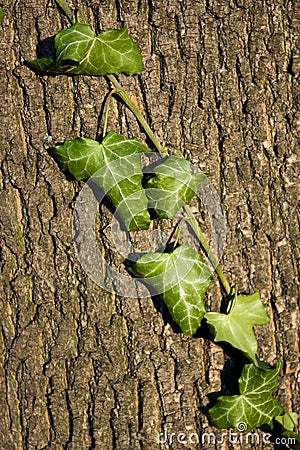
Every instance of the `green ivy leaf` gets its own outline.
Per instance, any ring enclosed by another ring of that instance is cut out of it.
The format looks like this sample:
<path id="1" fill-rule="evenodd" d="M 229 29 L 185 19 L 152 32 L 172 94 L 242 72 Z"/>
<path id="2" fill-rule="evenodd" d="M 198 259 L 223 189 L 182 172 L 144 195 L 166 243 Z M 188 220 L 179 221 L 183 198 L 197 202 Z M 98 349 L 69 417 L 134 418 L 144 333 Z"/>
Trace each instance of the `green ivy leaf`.
<path id="1" fill-rule="evenodd" d="M 220 429 L 224 428 L 233 427 L 243 431 L 250 430 L 265 424 L 273 428 L 273 418 L 283 412 L 283 408 L 276 399 L 272 396 L 272 392 L 278 387 L 278 376 L 282 363 L 278 362 L 275 369 L 261 370 L 253 364 L 246 365 L 243 369 L 239 382 L 239 387 L 240 395 L 228 396 L 223 396 L 218 399 L 216 405 L 209 410 L 209 414 L 214 425 Z"/>
<path id="2" fill-rule="evenodd" d="M 294 431 L 297 426 L 298 420 L 298 414 L 294 412 L 284 412 L 284 414 L 279 416 L 275 417 L 275 420 L 280 424 L 282 428 L 288 431 Z"/>
<path id="3" fill-rule="evenodd" d="M 190 162 L 184 159 L 172 155 L 162 159 L 154 169 L 154 176 L 145 183 L 145 188 L 148 189 L 147 194 L 149 201 L 149 207 L 154 209 L 158 218 L 165 218 L 169 219 L 173 218 L 179 209 L 184 205 L 189 203 L 203 182 L 207 177 L 203 174 L 192 172 L 192 166 Z"/>
<path id="4" fill-rule="evenodd" d="M 286 412 L 285 410 L 284 414 L 275 417 L 275 421 L 279 423 L 282 430 L 282 435 L 287 441 L 286 443 L 292 448 L 296 450 L 300 450 L 300 435 L 296 431 L 298 423 L 298 414 L 294 412 Z"/>
<path id="5" fill-rule="evenodd" d="M 173 319 L 180 327 L 183 333 L 187 335 L 195 333 L 198 328 L 205 313 L 204 296 L 209 286 L 211 279 L 211 273 L 206 263 L 201 254 L 192 249 L 187 243 L 177 247 L 172 253 L 162 253 L 156 252 L 144 254 L 140 259 L 129 267 L 129 272 L 137 276 L 144 278 L 148 286 L 157 294 L 162 294 L 164 300 L 171 314 Z"/>
<path id="6" fill-rule="evenodd" d="M 234 295 L 230 304 L 230 310 L 228 314 L 224 314 L 213 312 L 206 313 L 205 316 L 207 323 L 213 334 L 216 342 L 224 341 L 230 344 L 234 347 L 240 350 L 256 365 L 258 365 L 256 355 L 258 348 L 258 344 L 253 330 L 253 326 L 258 325 L 263 325 L 269 321 L 269 317 L 263 304 L 260 299 L 260 294 L 258 292 L 248 295 Z"/>
<path id="7" fill-rule="evenodd" d="M 109 132 L 105 137 L 101 144 L 89 138 L 80 138 L 65 141 L 63 145 L 56 146 L 55 150 L 56 154 L 64 169 L 66 169 L 78 180 L 85 180 L 92 176 L 94 181 L 100 185 L 104 190 L 107 196 L 116 208 L 129 231 L 135 231 L 148 228 L 150 223 L 150 217 L 147 207 L 147 198 L 143 189 L 142 182 L 141 153 L 149 151 L 149 149 L 135 139 L 129 139 L 114 132 Z"/>
<path id="8" fill-rule="evenodd" d="M 30 61 L 29 65 L 33 68 L 40 71 L 61 74 L 72 74 L 93 75 L 100 76 L 110 74 L 116 74 L 124 73 L 129 75 L 141 73 L 143 67 L 142 58 L 138 47 L 129 34 L 125 26 L 120 30 L 111 30 L 105 31 L 96 36 L 87 24 L 76 23 L 68 29 L 59 32 L 55 38 L 55 45 L 56 55 L 55 60 L 48 58 L 42 58 Z"/>

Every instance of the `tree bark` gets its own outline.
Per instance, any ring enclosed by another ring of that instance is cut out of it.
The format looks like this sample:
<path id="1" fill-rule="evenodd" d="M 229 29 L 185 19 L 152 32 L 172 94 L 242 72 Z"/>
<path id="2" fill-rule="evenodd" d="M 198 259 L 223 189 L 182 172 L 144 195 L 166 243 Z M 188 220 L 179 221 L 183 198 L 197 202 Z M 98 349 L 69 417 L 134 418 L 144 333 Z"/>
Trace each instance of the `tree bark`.
<path id="1" fill-rule="evenodd" d="M 172 328 L 165 315 L 160 313 L 151 299 L 125 298 L 104 291 L 86 275 L 77 258 L 73 243 L 72 224 L 74 203 L 83 185 L 66 178 L 48 150 L 57 143 L 80 135 L 95 138 L 101 134 L 100 111 L 109 86 L 105 79 L 93 77 L 38 76 L 25 65 L 25 61 L 36 58 L 36 46 L 69 24 L 52 1 L 2 0 L 6 16 L 1 26 L 1 189 L 1 333 L 0 448 L 4 450 L 27 449 L 100 449 L 134 450 L 198 448 L 209 449 L 236 448 L 274 448 L 272 444 L 238 445 L 231 447 L 229 442 L 194 444 L 188 440 L 193 435 L 214 432 L 219 440 L 223 431 L 210 426 L 206 413 L 210 393 L 221 391 L 223 367 L 229 356 L 217 345 L 201 337 L 185 337 Z M 81 9 L 92 28 L 97 32 L 126 24 L 140 47 L 144 62 L 143 75 L 134 77 L 120 76 L 120 80 L 149 121 L 160 140 L 178 148 L 210 177 L 219 194 L 227 219 L 226 247 L 221 263 L 228 278 L 242 292 L 260 292 L 271 318 L 269 324 L 256 328 L 260 358 L 272 364 L 280 357 L 284 362 L 277 395 L 287 410 L 299 411 L 299 217 L 297 208 L 299 197 L 299 95 L 299 25 L 296 2 L 285 0 L 250 1 L 150 0 L 74 0 L 68 4 Z M 114 99 L 108 128 L 149 142 L 131 113 Z M 99 220 L 101 244 L 108 259 L 112 258 L 105 232 L 111 217 L 104 206 Z M 207 297 L 207 308 L 218 312 L 222 295 L 216 280 Z M 159 443 L 159 434 L 166 431 L 169 441 Z M 198 218 L 208 220 L 203 210 Z"/>

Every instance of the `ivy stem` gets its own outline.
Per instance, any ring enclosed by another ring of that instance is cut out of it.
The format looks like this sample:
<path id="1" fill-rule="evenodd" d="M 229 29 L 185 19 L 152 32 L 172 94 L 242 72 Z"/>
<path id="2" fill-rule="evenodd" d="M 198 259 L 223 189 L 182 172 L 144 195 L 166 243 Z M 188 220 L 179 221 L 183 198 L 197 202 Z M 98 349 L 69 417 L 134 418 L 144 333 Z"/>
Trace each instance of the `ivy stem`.
<path id="1" fill-rule="evenodd" d="M 114 89 L 114 93 L 122 99 L 126 105 L 132 112 L 156 148 L 160 153 L 165 154 L 165 148 L 161 145 L 159 141 L 153 132 L 145 119 L 139 110 L 134 104 L 114 75 L 110 74 L 107 77 L 111 83 Z"/>
<path id="2" fill-rule="evenodd" d="M 72 25 L 73 25 L 75 17 L 72 11 L 69 7 L 64 0 L 55 0 L 58 5 L 62 10 L 64 12 L 66 16 L 69 20 Z"/>
<path id="3" fill-rule="evenodd" d="M 108 102 L 106 109 L 103 132 L 104 137 L 106 133 L 109 107 L 112 93 L 118 95 L 132 112 L 154 145 L 158 152 L 162 154 L 166 154 L 166 148 L 162 146 L 150 127 L 146 120 L 125 91 L 113 74 L 108 74 L 107 77 L 114 88 L 109 95 Z M 216 271 L 222 285 L 227 295 L 231 294 L 231 288 L 218 262 L 212 252 L 210 247 L 197 222 L 192 212 L 188 206 L 184 206 L 184 209 L 187 215 L 191 225 L 199 240 L 203 249 L 207 255 L 211 263 Z M 55 0 L 58 5 L 64 12 L 72 25 L 74 22 L 74 15 L 69 7 L 64 0 Z"/>
<path id="4" fill-rule="evenodd" d="M 106 104 L 105 109 L 105 114 L 103 128 L 103 138 L 105 137 L 107 129 L 108 116 L 111 102 L 112 95 L 114 94 L 114 90 L 111 90 L 108 95 Z"/>
<path id="5" fill-rule="evenodd" d="M 199 239 L 200 242 L 203 249 L 207 255 L 216 272 L 223 287 L 227 295 L 230 295 L 231 291 L 231 288 L 219 264 L 211 250 L 210 246 L 200 228 L 197 221 L 194 216 L 189 206 L 185 205 L 184 210 L 188 216 L 189 222 L 193 230 Z"/>
<path id="6" fill-rule="evenodd" d="M 112 85 L 113 89 L 112 93 L 117 95 L 123 100 L 126 105 L 132 112 L 135 116 L 154 145 L 158 152 L 165 154 L 167 150 L 162 146 L 145 119 L 139 110 L 134 104 L 128 95 L 113 74 L 108 74 L 107 77 Z M 74 21 L 74 15 L 64 0 L 55 0 L 58 5 L 64 12 L 72 25 Z M 107 115 L 105 117 L 105 123 L 103 135 L 106 133 Z"/>
<path id="7" fill-rule="evenodd" d="M 161 145 L 143 116 L 133 103 L 129 97 L 120 84 L 113 75 L 107 75 L 114 88 L 113 92 L 119 96 L 133 113 L 155 146 L 157 150 L 161 153 L 165 153 L 165 148 Z M 184 206 L 185 211 L 189 217 L 190 223 L 194 231 L 198 237 L 200 242 L 203 249 L 207 255 L 216 272 L 223 287 L 228 296 L 231 292 L 231 288 L 218 262 L 213 254 L 209 245 L 196 220 L 193 214 L 188 206 Z"/>

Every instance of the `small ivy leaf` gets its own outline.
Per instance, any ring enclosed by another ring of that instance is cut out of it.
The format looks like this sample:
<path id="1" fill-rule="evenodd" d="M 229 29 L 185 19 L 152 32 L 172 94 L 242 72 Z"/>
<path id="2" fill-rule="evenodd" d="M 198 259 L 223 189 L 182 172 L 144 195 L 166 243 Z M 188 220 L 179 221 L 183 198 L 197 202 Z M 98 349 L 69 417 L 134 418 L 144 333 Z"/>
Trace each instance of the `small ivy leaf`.
<path id="1" fill-rule="evenodd" d="M 205 316 L 207 323 L 213 334 L 215 342 L 223 341 L 242 351 L 246 357 L 252 361 L 255 365 L 259 365 L 256 355 L 258 348 L 258 344 L 253 330 L 253 326 L 258 325 L 263 325 L 269 321 L 269 317 L 260 298 L 260 295 L 257 291 L 256 293 L 245 295 L 237 295 L 233 298 L 230 311 L 226 314 L 211 312 L 206 313 Z"/>
<path id="2" fill-rule="evenodd" d="M 34 60 L 29 62 L 29 65 L 32 69 L 37 70 L 40 72 L 47 72 L 55 74 L 64 74 L 76 67 L 78 67 L 78 62 L 70 60 L 62 61 L 64 62 L 59 63 L 50 58 L 39 58 L 41 59 Z"/>
<path id="3" fill-rule="evenodd" d="M 210 284 L 211 278 L 211 273 L 202 255 L 194 250 L 186 243 L 179 246 L 171 253 L 162 253 L 156 252 L 144 254 L 139 260 L 131 265 L 128 269 L 131 274 L 144 278 L 146 283 L 150 289 L 153 289 L 155 294 L 162 294 L 163 299 L 167 306 L 173 319 L 180 327 L 183 333 L 187 335 L 195 333 L 198 328 L 205 313 L 204 296 Z"/>
<path id="4" fill-rule="evenodd" d="M 286 412 L 282 415 L 274 417 L 276 418 L 274 419 L 280 424 L 282 428 L 288 431 L 292 431 L 292 432 L 296 429 L 298 422 L 298 414 L 294 412 Z"/>
<path id="5" fill-rule="evenodd" d="M 89 138 L 80 138 L 65 141 L 63 145 L 56 146 L 55 151 L 58 158 L 64 169 L 66 169 L 78 180 L 86 180 L 90 177 L 103 188 L 107 196 L 118 211 L 128 230 L 133 231 L 144 229 L 148 229 L 150 222 L 150 216 L 147 208 L 148 204 L 146 196 L 142 186 L 141 154 L 150 150 L 135 139 L 129 139 L 114 132 L 109 132 L 105 137 L 101 144 Z"/>
<path id="6" fill-rule="evenodd" d="M 163 219 L 163 218 L 172 219 L 180 208 L 184 205 L 189 203 L 199 188 L 206 178 L 205 174 L 193 173 L 191 163 L 184 159 L 172 155 L 162 159 L 154 169 L 154 176 L 146 182 L 145 187 L 147 190 L 147 196 L 149 200 L 149 207 L 155 210 L 157 217 Z"/>
<path id="7" fill-rule="evenodd" d="M 239 379 L 239 387 L 240 395 L 228 396 L 223 396 L 218 399 L 216 405 L 209 410 L 209 415 L 213 424 L 219 429 L 233 427 L 243 431 L 250 430 L 265 424 L 273 428 L 273 418 L 283 412 L 283 408 L 276 399 L 272 396 L 272 392 L 278 387 L 278 375 L 282 365 L 279 360 L 275 369 L 262 370 L 251 364 L 245 366 Z"/>
<path id="8" fill-rule="evenodd" d="M 96 36 L 87 24 L 82 24 L 77 22 L 69 28 L 58 33 L 55 38 L 55 45 L 56 55 L 55 60 L 48 58 L 43 58 L 30 61 L 29 64 L 34 70 L 59 74 L 76 74 L 101 76 L 109 74 L 118 74 L 123 73 L 129 75 L 141 73 L 143 68 L 142 58 L 138 47 L 129 34 L 125 26 L 120 30 L 111 30 L 105 31 Z"/>

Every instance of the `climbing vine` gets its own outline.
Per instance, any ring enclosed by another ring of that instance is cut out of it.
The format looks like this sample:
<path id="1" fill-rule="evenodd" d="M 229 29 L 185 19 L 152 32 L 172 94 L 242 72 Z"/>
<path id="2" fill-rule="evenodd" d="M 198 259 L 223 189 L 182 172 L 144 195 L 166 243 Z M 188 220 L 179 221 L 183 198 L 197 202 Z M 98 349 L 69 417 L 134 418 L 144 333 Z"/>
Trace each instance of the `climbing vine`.
<path id="1" fill-rule="evenodd" d="M 181 208 L 184 214 L 183 219 L 188 222 L 199 239 L 201 248 L 196 250 L 187 242 L 178 243 L 178 239 L 162 251 L 144 253 L 128 266 L 128 272 L 134 277 L 139 277 L 144 281 L 152 295 L 161 295 L 173 318 L 185 335 L 195 334 L 203 321 L 207 324 L 215 342 L 228 343 L 248 359 L 239 379 L 239 395 L 220 397 L 208 413 L 212 424 L 219 428 L 233 427 L 241 430 L 240 424 L 245 424 L 243 432 L 265 425 L 272 429 L 280 427 L 283 436 L 293 438 L 295 448 L 300 445 L 300 437 L 296 430 L 298 414 L 285 411 L 273 394 L 278 386 L 278 375 L 282 366 L 281 360 L 273 369 L 257 358 L 258 346 L 253 327 L 265 325 L 270 319 L 258 293 L 241 294 L 228 283 L 188 205 L 206 179 L 205 175 L 194 170 L 192 164 L 181 156 L 171 154 L 158 140 L 140 112 L 114 76 L 122 73 L 128 75 L 141 74 L 143 67 L 142 58 L 138 46 L 129 34 L 126 26 L 119 30 L 108 30 L 96 35 L 87 24 L 78 21 L 63 0 L 58 2 L 72 24 L 70 28 L 60 31 L 55 38 L 55 54 L 53 58 L 42 58 L 28 62 L 31 68 L 40 73 L 100 76 L 107 76 L 111 86 L 111 93 L 120 98 L 134 114 L 152 142 L 153 150 L 134 139 L 130 139 L 113 131 L 106 132 L 107 120 L 106 114 L 102 142 L 84 137 L 68 140 L 54 148 L 62 169 L 69 171 L 76 180 L 87 180 L 91 177 L 104 191 L 116 211 L 118 218 L 128 232 L 148 229 L 152 219 L 173 219 Z M 208 261 L 215 270 L 224 289 L 228 305 L 226 313 L 212 312 L 206 310 L 204 298 L 210 284 L 212 276 Z M 142 164 L 142 155 L 154 151 L 159 152 L 159 158 L 155 163 L 145 168 Z"/>

